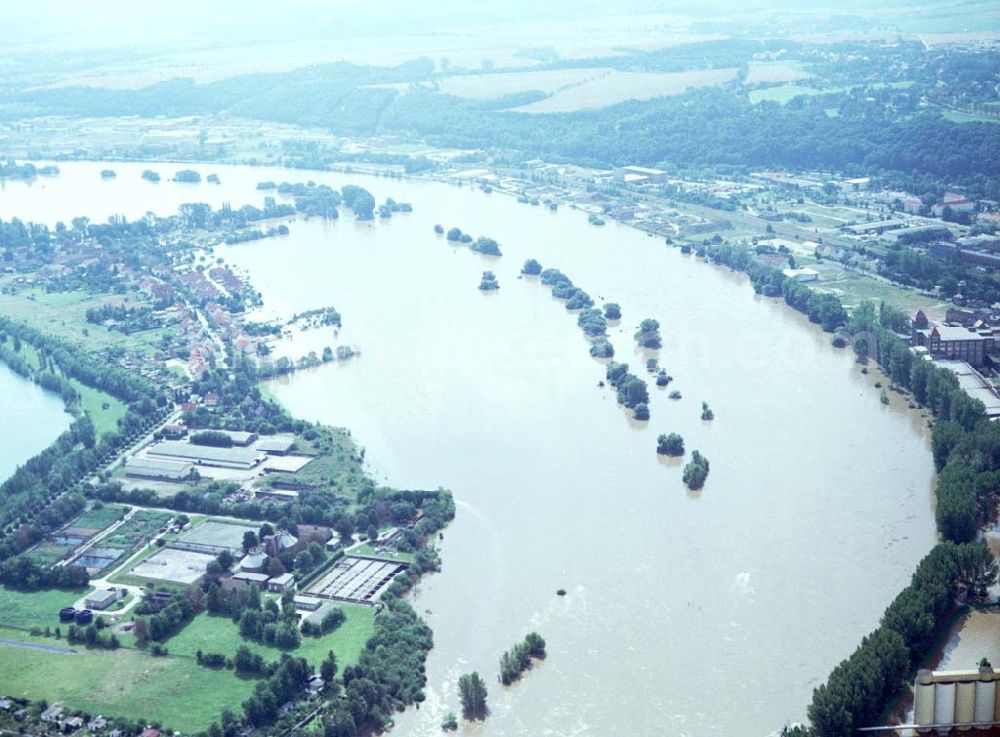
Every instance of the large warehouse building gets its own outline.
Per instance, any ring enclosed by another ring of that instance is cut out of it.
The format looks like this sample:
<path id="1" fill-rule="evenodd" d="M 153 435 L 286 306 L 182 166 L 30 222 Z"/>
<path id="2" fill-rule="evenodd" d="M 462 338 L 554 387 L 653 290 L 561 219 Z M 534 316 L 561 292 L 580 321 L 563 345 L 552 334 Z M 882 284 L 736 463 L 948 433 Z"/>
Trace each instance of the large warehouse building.
<path id="1" fill-rule="evenodd" d="M 231 448 L 197 445 L 181 441 L 163 441 L 149 447 L 146 453 L 149 458 L 180 461 L 209 466 L 238 469 L 252 469 L 266 458 L 266 454 L 249 448 L 235 447 Z"/>

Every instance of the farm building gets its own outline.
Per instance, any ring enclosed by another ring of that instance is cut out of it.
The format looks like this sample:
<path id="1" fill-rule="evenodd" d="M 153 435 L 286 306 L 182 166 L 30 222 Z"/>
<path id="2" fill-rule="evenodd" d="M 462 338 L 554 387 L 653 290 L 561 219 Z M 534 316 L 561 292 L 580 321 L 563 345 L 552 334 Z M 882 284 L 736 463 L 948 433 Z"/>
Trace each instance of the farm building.
<path id="1" fill-rule="evenodd" d="M 111 589 L 98 589 L 85 599 L 85 606 L 90 609 L 99 610 L 103 610 L 115 603 L 118 599 L 118 595 L 116 591 Z"/>
<path id="2" fill-rule="evenodd" d="M 146 453 L 147 457 L 177 461 L 186 461 L 191 463 L 217 467 L 248 470 L 259 464 L 266 456 L 260 452 L 247 448 L 226 448 L 196 445 L 179 441 L 164 441 L 151 446 Z"/>
<path id="3" fill-rule="evenodd" d="M 139 458 L 134 456 L 126 459 L 124 464 L 126 476 L 133 478 L 139 478 L 164 481 L 181 481 L 190 477 L 194 468 L 193 464 L 189 462 L 162 460 L 147 458 Z"/>

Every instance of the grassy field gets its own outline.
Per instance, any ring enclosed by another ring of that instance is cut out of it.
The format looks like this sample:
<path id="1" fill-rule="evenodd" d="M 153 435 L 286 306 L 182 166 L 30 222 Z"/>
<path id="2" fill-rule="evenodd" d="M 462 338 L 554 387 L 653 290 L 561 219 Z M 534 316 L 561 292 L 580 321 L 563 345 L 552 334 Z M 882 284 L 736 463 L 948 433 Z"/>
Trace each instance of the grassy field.
<path id="1" fill-rule="evenodd" d="M 631 99 L 644 100 L 656 97 L 680 94 L 688 89 L 722 84 L 734 78 L 737 70 L 733 68 L 723 68 L 672 73 L 612 72 L 560 91 L 545 99 L 512 109 L 516 112 L 531 113 L 545 113 L 564 112 L 608 106 Z"/>
<path id="2" fill-rule="evenodd" d="M 1000 119 L 993 117 L 989 117 L 950 110 L 942 111 L 942 116 L 949 121 L 960 123 L 984 122 L 1000 124 Z"/>
<path id="3" fill-rule="evenodd" d="M 157 659 L 142 651 L 123 649 L 112 652 L 77 648 L 74 654 L 52 653 L 0 644 L 0 670 L 3 674 L 3 689 L 8 695 L 36 699 L 43 698 L 92 713 L 156 721 L 187 733 L 206 728 L 227 707 L 239 710 L 239 705 L 252 691 L 256 681 L 241 679 L 229 671 L 215 671 L 201 667 L 191 658 L 169 656 Z M 44 643 L 65 646 L 65 641 L 46 639 Z"/>
<path id="4" fill-rule="evenodd" d="M 98 437 L 108 432 L 117 431 L 119 419 L 125 416 L 127 409 L 126 403 L 110 395 L 86 385 L 72 378 L 71 383 L 80 396 L 80 408 L 89 414 L 97 432 Z"/>
<path id="5" fill-rule="evenodd" d="M 232 655 L 240 645 L 245 645 L 268 660 L 277 659 L 283 651 L 277 648 L 246 640 L 240 636 L 237 625 L 227 617 L 215 616 L 204 613 L 199 615 L 177 635 L 165 643 L 172 654 L 194 656 L 199 648 L 205 652 L 216 652 Z M 324 659 L 329 651 L 333 651 L 341 668 L 356 663 L 366 642 L 372 635 L 374 628 L 374 611 L 372 607 L 344 604 L 343 608 L 346 618 L 345 622 L 333 632 L 319 638 L 305 637 L 299 647 L 290 652 L 297 656 L 304 657 L 312 663 L 317 664 Z"/>
<path id="6" fill-rule="evenodd" d="M 356 555 L 377 557 L 408 562 L 413 562 L 414 558 L 413 554 L 396 551 L 377 549 L 367 543 L 351 549 L 349 555 Z"/>
<path id="7" fill-rule="evenodd" d="M 58 609 L 71 605 L 84 594 L 84 590 L 75 591 L 53 590 L 34 592 L 19 592 L 0 586 L 0 608 L 4 612 L 0 622 L 0 632 L 5 626 L 27 628 L 38 626 L 43 628 L 47 626 L 54 627 L 59 625 L 58 616 Z M 2 637 L 10 637 L 3 633 Z"/>
<path id="8" fill-rule="evenodd" d="M 95 295 L 80 291 L 48 293 L 41 289 L 20 290 L 17 294 L 0 293 L 0 312 L 14 319 L 22 321 L 60 337 L 85 346 L 89 350 L 99 350 L 110 347 L 125 347 L 135 350 L 149 352 L 161 340 L 164 330 L 158 329 L 133 333 L 128 335 L 86 321 L 86 310 L 109 304 L 144 304 L 140 300 L 123 298 L 119 295 Z"/>
<path id="9" fill-rule="evenodd" d="M 202 730 L 227 706 L 235 709 L 252 691 L 255 681 L 242 679 L 227 671 L 214 671 L 197 666 L 193 655 L 199 650 L 231 654 L 243 643 L 269 660 L 279 658 L 281 650 L 242 640 L 231 619 L 201 614 L 177 635 L 166 643 L 171 655 L 161 659 L 128 647 L 112 652 L 73 647 L 76 653 L 52 653 L 0 643 L 0 690 L 9 695 L 56 701 L 93 713 L 159 721 L 184 732 Z M 0 638 L 67 648 L 65 640 L 32 636 L 22 630 L 33 627 L 58 627 L 58 609 L 74 604 L 86 591 L 50 591 L 23 593 L 0 587 L 0 605 L 4 613 L 0 628 Z M 346 620 L 337 630 L 320 638 L 306 638 L 293 653 L 317 665 L 331 649 L 342 667 L 356 663 L 374 628 L 374 611 L 371 607 L 344 605 Z M 121 638 L 126 647 L 132 640 L 127 636 Z"/>

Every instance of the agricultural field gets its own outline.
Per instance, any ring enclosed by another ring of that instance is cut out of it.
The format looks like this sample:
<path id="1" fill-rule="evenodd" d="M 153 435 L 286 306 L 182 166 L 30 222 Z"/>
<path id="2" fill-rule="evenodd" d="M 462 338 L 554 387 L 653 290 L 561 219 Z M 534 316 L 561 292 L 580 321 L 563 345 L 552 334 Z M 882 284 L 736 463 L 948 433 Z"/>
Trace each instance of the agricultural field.
<path id="1" fill-rule="evenodd" d="M 52 334 L 79 344 L 85 344 L 90 351 L 116 346 L 142 348 L 144 344 L 151 345 L 159 340 L 159 331 L 150 331 L 126 335 L 86 321 L 86 310 L 109 304 L 119 304 L 125 301 L 122 297 L 114 295 L 95 295 L 80 291 L 48 293 L 41 289 L 21 290 L 18 294 L 0 293 L 0 312 L 14 319 L 23 321 Z"/>
<path id="2" fill-rule="evenodd" d="M 78 529 L 83 528 L 90 529 L 96 532 L 104 529 L 119 519 L 120 519 L 127 509 L 121 505 L 109 504 L 100 506 L 95 505 L 73 520 L 69 527 Z"/>
<path id="3" fill-rule="evenodd" d="M 546 99 L 511 109 L 516 112 L 531 113 L 548 113 L 565 112 L 609 106 L 631 99 L 641 100 L 680 94 L 691 88 L 719 85 L 734 79 L 738 70 L 734 68 L 723 68 L 670 73 L 622 72 L 615 71 L 556 93 Z"/>
<path id="4" fill-rule="evenodd" d="M 104 546 L 117 548 L 128 549 L 144 541 L 155 534 L 173 518 L 174 514 L 169 512 L 162 512 L 146 510 L 139 510 L 109 536 L 101 541 Z"/>
<path id="5" fill-rule="evenodd" d="M 583 68 L 530 72 L 518 72 L 447 77 L 438 81 L 437 86 L 441 93 L 474 99 L 493 99 L 520 92 L 539 91 L 548 94 L 580 85 L 612 73 L 610 68 Z"/>
<path id="6" fill-rule="evenodd" d="M 748 72 L 746 82 L 748 84 L 788 82 L 792 82 L 812 76 L 803 70 L 797 64 L 788 62 L 751 62 L 748 66 Z"/>

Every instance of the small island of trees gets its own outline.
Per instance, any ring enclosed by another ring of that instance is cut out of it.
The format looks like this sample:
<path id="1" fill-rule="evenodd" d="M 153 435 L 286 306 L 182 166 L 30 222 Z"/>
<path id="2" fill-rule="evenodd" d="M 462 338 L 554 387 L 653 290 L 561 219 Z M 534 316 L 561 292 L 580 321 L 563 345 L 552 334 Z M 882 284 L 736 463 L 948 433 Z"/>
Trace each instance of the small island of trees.
<path id="1" fill-rule="evenodd" d="M 659 435 L 657 443 L 657 454 L 675 457 L 680 457 L 685 454 L 683 437 L 675 432 L 669 434 L 663 434 Z"/>
<path id="2" fill-rule="evenodd" d="M 525 637 L 524 641 L 516 644 L 501 656 L 499 680 L 504 685 L 509 685 L 519 680 L 524 672 L 531 668 L 533 659 L 542 659 L 546 657 L 545 641 L 539 634 L 532 632 Z"/>
<path id="3" fill-rule="evenodd" d="M 480 290 L 485 291 L 491 291 L 499 289 L 499 284 L 493 271 L 483 271 L 482 278 L 479 287 Z"/>
<path id="4" fill-rule="evenodd" d="M 609 383 L 617 389 L 617 399 L 619 403 L 632 410 L 636 419 L 649 420 L 648 403 L 649 399 L 648 388 L 645 381 L 629 372 L 627 363 L 612 362 L 607 366 L 606 377 Z"/>
<path id="5" fill-rule="evenodd" d="M 620 306 L 616 303 L 610 302 L 604 305 L 604 317 L 608 320 L 620 320 L 622 315 Z"/>
<path id="6" fill-rule="evenodd" d="M 473 239 L 471 235 L 462 232 L 462 230 L 456 227 L 451 227 L 446 234 L 446 239 L 450 242 L 467 244 L 472 242 Z"/>
<path id="7" fill-rule="evenodd" d="M 662 342 L 659 331 L 660 325 L 657 320 L 648 318 L 641 321 L 638 331 L 634 334 L 635 339 L 642 348 L 657 349 L 661 348 Z"/>
<path id="8" fill-rule="evenodd" d="M 530 258 L 525 261 L 521 271 L 522 274 L 529 275 L 539 275 L 542 271 L 542 266 L 537 260 Z"/>
<path id="9" fill-rule="evenodd" d="M 152 170 L 148 169 L 143 171 L 142 176 L 141 174 L 142 179 L 152 182 L 159 182 L 161 178 L 159 173 Z"/>
<path id="10" fill-rule="evenodd" d="M 656 378 L 656 385 L 659 387 L 665 387 L 673 380 L 672 376 L 668 375 L 664 369 L 660 369 L 657 373 Z"/>
<path id="11" fill-rule="evenodd" d="M 461 675 L 458 682 L 463 715 L 467 719 L 484 719 L 487 713 L 487 690 L 485 682 L 477 672 Z"/>
<path id="12" fill-rule="evenodd" d="M 691 490 L 700 490 L 703 486 L 709 472 L 709 464 L 708 459 L 695 450 L 693 452 L 691 461 L 685 465 L 682 478 L 687 487 Z"/>
<path id="13" fill-rule="evenodd" d="M 201 182 L 201 176 L 197 171 L 189 169 L 177 171 L 174 176 L 173 181 L 177 182 L 192 183 L 197 183 Z"/>
<path id="14" fill-rule="evenodd" d="M 502 253 L 496 240 L 488 237 L 480 236 L 470 246 L 471 250 L 485 255 L 498 256 L 502 256 Z"/>
<path id="15" fill-rule="evenodd" d="M 706 402 L 702 401 L 702 406 L 701 419 L 704 421 L 709 421 L 714 420 L 714 414 L 713 412 Z"/>
<path id="16" fill-rule="evenodd" d="M 115 171 L 111 169 L 103 169 L 100 173 L 101 179 L 111 179 L 116 177 L 117 175 Z"/>

